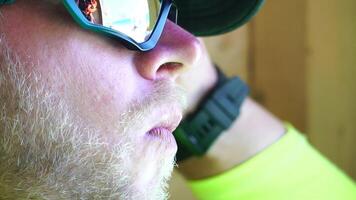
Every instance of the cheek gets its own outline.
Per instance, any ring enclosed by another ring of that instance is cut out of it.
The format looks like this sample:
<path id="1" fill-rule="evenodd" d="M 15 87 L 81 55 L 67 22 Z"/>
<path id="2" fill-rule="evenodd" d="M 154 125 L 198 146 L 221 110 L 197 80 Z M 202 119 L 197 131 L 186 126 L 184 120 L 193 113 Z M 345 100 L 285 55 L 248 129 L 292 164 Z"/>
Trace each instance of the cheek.
<path id="1" fill-rule="evenodd" d="M 82 119 L 89 123 L 107 130 L 110 126 L 117 122 L 120 118 L 120 114 L 126 112 L 131 102 L 135 100 L 136 95 L 137 81 L 133 72 L 129 67 L 124 65 L 120 66 L 105 65 L 101 64 L 94 67 L 89 67 L 89 69 L 84 71 L 80 70 L 76 76 L 74 76 L 69 88 L 71 96 L 68 100 L 71 105 L 77 110 Z M 98 70 L 97 66 L 101 66 Z"/>

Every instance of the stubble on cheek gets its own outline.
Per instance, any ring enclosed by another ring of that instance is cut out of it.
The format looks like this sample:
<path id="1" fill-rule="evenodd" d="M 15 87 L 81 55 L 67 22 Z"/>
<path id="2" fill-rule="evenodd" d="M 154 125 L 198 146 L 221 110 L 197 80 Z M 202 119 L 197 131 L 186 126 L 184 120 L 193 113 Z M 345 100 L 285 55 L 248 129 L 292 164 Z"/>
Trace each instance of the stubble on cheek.
<path id="1" fill-rule="evenodd" d="M 130 185 L 125 167 L 126 159 L 130 158 L 131 145 L 123 137 L 121 143 L 110 149 L 101 139 L 101 133 L 90 127 L 86 127 L 80 120 L 73 118 L 63 102 L 57 101 L 55 96 L 35 82 L 42 78 L 36 75 L 32 78 L 22 75 L 17 70 L 11 68 L 15 64 L 8 64 L 7 68 L 2 68 L 0 85 L 1 109 L 0 125 L 2 134 L 0 151 L 2 155 L 0 163 L 8 163 L 0 166 L 0 174 L 9 174 L 7 178 L 11 183 L 15 184 L 19 194 L 29 192 L 43 196 L 53 196 L 53 191 L 59 198 L 71 198 L 78 195 L 84 198 L 88 198 L 109 196 L 113 193 L 123 196 L 128 195 Z"/>
<path id="2" fill-rule="evenodd" d="M 7 74 L 7 78 L 11 77 L 12 82 L 5 83 L 5 76 L 0 77 L 1 96 L 6 98 L 1 99 L 1 106 L 8 105 L 6 111 L 2 111 L 2 132 L 10 134 L 1 143 L 12 141 L 8 145 L 9 149 L 2 149 L 1 152 L 12 152 L 4 157 L 4 162 L 11 163 L 8 169 L 3 168 L 0 170 L 17 169 L 23 174 L 21 178 L 31 180 L 33 186 L 49 188 L 55 191 L 67 191 L 69 195 L 80 195 L 90 197 L 101 195 L 117 194 L 122 197 L 126 197 L 134 195 L 145 195 L 149 192 L 163 199 L 166 181 L 169 177 L 173 166 L 174 152 L 168 151 L 164 144 L 158 141 L 147 143 L 140 138 L 148 125 L 143 125 L 154 109 L 158 106 L 163 106 L 179 100 L 179 104 L 183 104 L 182 95 L 178 89 L 169 84 L 162 82 L 157 84 L 155 91 L 141 101 L 132 102 L 126 111 L 114 117 L 113 129 L 108 130 L 112 138 L 103 138 L 104 133 L 93 126 L 88 126 L 83 118 L 76 116 L 66 102 L 61 101 L 61 97 L 48 90 L 53 87 L 41 86 L 41 76 L 19 75 L 18 71 L 13 71 L 12 75 Z M 18 70 L 22 67 L 15 64 L 3 63 L 1 69 L 11 70 L 11 66 L 18 66 Z M 108 146 L 108 139 L 116 142 Z M 23 186 L 24 191 L 30 189 Z M 6 70 L 1 73 L 12 72 Z M 27 85 L 32 81 L 33 85 Z M 22 169 L 27 169 L 26 173 Z"/>

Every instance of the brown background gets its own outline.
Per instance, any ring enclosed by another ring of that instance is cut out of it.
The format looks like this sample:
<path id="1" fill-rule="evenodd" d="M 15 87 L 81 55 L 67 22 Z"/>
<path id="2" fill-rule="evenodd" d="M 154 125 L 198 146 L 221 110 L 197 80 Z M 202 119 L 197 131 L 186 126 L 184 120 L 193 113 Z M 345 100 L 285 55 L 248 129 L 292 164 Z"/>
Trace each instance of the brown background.
<path id="1" fill-rule="evenodd" d="M 283 120 L 288 121 L 304 132 L 312 144 L 349 175 L 356 180 L 356 55 L 356 0 L 292 0 L 288 1 L 278 0 L 267 0 L 265 6 L 256 18 L 246 26 L 238 30 L 220 37 L 207 38 L 205 40 L 215 62 L 224 67 L 224 71 L 231 75 L 237 74 L 249 83 L 253 97 L 268 109 Z M 182 199 L 187 200 L 194 199 L 179 174 L 174 173 L 171 188 L 171 199 Z"/>

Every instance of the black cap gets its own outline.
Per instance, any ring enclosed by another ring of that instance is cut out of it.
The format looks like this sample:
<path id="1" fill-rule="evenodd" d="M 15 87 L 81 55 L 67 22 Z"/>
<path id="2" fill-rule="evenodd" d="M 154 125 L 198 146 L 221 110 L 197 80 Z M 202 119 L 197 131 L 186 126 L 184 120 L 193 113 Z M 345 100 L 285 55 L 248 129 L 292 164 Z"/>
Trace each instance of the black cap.
<path id="1" fill-rule="evenodd" d="M 231 31 L 243 25 L 247 22 L 256 14 L 263 4 L 265 0 L 176 0 L 175 3 L 178 9 L 178 23 L 179 25 L 197 36 L 209 36 L 221 34 L 226 32 Z"/>

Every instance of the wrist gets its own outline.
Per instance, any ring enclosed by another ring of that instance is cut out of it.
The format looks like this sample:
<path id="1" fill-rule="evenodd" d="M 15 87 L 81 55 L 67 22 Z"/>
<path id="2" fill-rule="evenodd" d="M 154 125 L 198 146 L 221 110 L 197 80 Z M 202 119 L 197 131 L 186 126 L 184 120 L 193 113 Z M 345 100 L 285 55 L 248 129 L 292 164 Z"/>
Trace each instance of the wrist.
<path id="1" fill-rule="evenodd" d="M 200 179 L 218 174 L 235 167 L 275 142 L 284 134 L 284 128 L 281 122 L 250 99 L 247 98 L 243 103 L 241 107 L 241 112 L 239 118 L 235 120 L 231 127 L 223 133 L 207 153 L 201 157 L 193 157 L 180 163 L 178 169 L 187 179 Z"/>
<path id="2" fill-rule="evenodd" d="M 215 88 L 203 101 L 196 112 L 187 117 L 174 132 L 178 144 L 177 161 L 179 162 L 193 156 L 203 156 L 206 152 L 221 134 L 230 128 L 240 113 L 240 108 L 243 101 L 246 97 L 248 93 L 248 88 L 246 84 L 237 77 L 232 78 L 228 78 L 216 68 L 218 75 L 218 83 Z"/>

